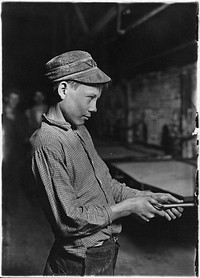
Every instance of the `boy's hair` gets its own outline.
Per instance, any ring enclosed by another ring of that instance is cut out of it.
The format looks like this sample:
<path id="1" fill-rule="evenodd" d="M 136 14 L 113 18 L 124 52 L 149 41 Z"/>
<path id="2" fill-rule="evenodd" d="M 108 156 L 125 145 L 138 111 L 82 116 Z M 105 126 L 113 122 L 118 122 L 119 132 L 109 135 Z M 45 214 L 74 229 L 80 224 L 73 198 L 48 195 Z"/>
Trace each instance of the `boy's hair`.
<path id="1" fill-rule="evenodd" d="M 75 91 L 80 85 L 84 84 L 83 85 L 95 87 L 99 89 L 100 91 L 107 90 L 109 86 L 109 84 L 108 83 L 92 84 L 87 84 L 76 81 L 70 80 L 65 81 L 70 85 L 70 87 L 74 89 Z M 61 81 L 57 82 L 56 82 L 53 87 L 54 92 L 56 92 L 57 94 L 58 87 L 61 82 Z"/>

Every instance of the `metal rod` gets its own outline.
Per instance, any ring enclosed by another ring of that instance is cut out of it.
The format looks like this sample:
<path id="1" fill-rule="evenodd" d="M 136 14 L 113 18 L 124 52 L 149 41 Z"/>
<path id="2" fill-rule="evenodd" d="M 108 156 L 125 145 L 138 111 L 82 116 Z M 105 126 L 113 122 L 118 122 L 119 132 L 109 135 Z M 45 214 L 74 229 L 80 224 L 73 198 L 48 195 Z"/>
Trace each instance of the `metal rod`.
<path id="1" fill-rule="evenodd" d="M 174 204 L 163 204 L 162 203 L 161 208 L 165 210 L 167 209 L 179 207 L 194 207 L 195 205 L 195 203 L 181 203 L 177 204 L 178 203 Z"/>

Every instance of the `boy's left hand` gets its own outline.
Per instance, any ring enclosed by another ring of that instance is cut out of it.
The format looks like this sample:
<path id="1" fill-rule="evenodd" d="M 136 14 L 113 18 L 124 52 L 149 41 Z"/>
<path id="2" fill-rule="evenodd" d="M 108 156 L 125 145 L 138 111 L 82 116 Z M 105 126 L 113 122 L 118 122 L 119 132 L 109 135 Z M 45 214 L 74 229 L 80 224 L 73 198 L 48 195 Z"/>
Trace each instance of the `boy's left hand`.
<path id="1" fill-rule="evenodd" d="M 167 203 L 180 203 L 180 207 L 168 209 L 165 212 L 165 216 L 169 221 L 173 219 L 176 219 L 177 217 L 181 217 L 183 212 L 183 207 L 182 209 L 181 204 L 183 201 L 178 199 L 170 194 L 166 193 L 151 193 L 152 198 L 153 198 L 157 201 L 162 204 Z"/>

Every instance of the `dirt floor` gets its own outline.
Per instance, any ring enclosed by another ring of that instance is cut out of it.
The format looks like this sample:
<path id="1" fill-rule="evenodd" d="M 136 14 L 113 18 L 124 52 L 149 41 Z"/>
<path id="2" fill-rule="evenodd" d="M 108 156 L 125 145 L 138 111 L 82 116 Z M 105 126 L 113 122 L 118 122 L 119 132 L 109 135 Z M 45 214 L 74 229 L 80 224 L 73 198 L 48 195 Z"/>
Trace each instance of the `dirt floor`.
<path id="1" fill-rule="evenodd" d="M 172 222 L 168 222 L 163 219 L 153 219 L 151 223 L 145 224 L 140 223 L 132 217 L 123 218 L 123 231 L 120 237 L 120 249 L 115 274 L 117 275 L 176 276 L 195 276 L 195 266 L 197 235 L 196 231 L 197 227 L 197 220 L 196 211 L 192 208 L 187 208 L 182 218 Z M 2 267 L 4 276 L 26 276 L 33 275 L 42 276 L 44 265 L 50 248 L 53 241 L 53 237 L 48 224 L 41 210 L 40 206 L 36 197 L 34 187 L 28 183 L 24 182 L 22 186 L 5 182 L 3 182 L 3 244 Z"/>

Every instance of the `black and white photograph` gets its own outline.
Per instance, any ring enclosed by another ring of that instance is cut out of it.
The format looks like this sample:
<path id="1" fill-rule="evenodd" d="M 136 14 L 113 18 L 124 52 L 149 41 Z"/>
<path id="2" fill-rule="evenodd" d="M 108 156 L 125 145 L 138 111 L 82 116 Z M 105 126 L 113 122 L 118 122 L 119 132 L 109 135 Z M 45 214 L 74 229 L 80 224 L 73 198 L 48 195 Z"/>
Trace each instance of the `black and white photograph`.
<path id="1" fill-rule="evenodd" d="M 26 276 L 170 276 L 199 277 L 198 235 L 198 137 L 199 121 L 198 98 L 198 37 L 199 1 L 193 1 L 95 1 L 1 1 L 2 122 L 1 213 L 2 238 L 1 245 L 1 277 Z"/>

